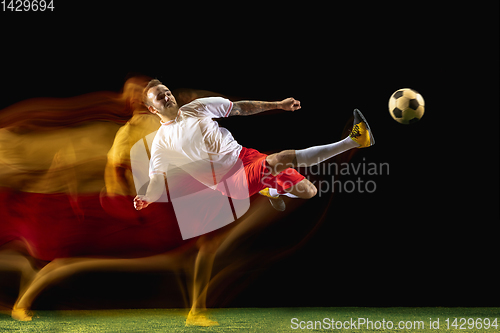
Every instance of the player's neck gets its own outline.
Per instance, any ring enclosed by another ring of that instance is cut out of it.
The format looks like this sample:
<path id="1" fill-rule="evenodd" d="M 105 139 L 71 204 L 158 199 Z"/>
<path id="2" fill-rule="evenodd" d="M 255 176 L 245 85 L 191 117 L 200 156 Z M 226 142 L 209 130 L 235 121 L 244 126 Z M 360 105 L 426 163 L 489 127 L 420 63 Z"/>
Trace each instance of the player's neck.
<path id="1" fill-rule="evenodd" d="M 177 108 L 170 108 L 168 109 L 163 113 L 162 114 L 158 113 L 157 114 L 160 118 L 163 123 L 166 123 L 173 120 L 177 118 L 179 108 L 175 107 Z"/>

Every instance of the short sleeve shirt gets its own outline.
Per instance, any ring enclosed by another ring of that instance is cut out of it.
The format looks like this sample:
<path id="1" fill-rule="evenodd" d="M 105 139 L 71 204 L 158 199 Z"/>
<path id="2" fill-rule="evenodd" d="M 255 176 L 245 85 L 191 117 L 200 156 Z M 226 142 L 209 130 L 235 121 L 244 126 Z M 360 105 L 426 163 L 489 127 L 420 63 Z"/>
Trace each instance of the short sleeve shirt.
<path id="1" fill-rule="evenodd" d="M 181 107 L 175 119 L 161 125 L 153 141 L 151 152 L 150 175 L 167 173 L 169 166 L 174 166 L 182 169 L 207 186 L 215 189 L 218 183 L 235 164 L 242 148 L 227 129 L 220 127 L 213 118 L 227 117 L 232 109 L 233 103 L 227 99 L 219 97 L 210 97 L 195 100 Z"/>

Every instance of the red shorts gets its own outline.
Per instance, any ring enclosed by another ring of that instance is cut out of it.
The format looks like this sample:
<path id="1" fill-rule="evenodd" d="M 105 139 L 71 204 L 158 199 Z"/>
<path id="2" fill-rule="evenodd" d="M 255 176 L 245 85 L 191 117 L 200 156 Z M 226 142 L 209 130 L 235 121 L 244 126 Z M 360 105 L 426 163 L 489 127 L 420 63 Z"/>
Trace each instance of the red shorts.
<path id="1" fill-rule="evenodd" d="M 266 187 L 278 189 L 278 193 L 284 193 L 286 189 L 291 187 L 302 181 L 305 177 L 296 171 L 295 169 L 289 168 L 274 176 L 271 173 L 266 160 L 267 155 L 260 152 L 254 149 L 243 147 L 239 155 L 239 158 L 243 165 L 243 169 L 240 162 L 240 167 L 236 166 L 236 172 L 229 172 L 232 179 L 237 179 L 242 177 L 246 177 L 246 181 L 240 181 L 237 183 L 246 183 L 248 187 L 248 196 L 251 196 L 257 193 Z M 218 190 L 227 195 L 222 186 L 218 186 Z"/>

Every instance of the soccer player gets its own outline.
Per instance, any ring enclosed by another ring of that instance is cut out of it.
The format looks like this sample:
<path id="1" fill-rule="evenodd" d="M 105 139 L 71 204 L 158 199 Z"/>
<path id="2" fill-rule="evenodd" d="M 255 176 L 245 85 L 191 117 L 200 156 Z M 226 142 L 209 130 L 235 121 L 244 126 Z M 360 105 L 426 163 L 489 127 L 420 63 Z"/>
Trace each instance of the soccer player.
<path id="1" fill-rule="evenodd" d="M 143 91 L 144 103 L 149 111 L 160 118 L 161 125 L 153 141 L 151 149 L 150 170 L 150 181 L 145 195 L 137 195 L 134 199 L 134 207 L 139 211 L 162 197 L 165 187 L 165 177 L 171 165 L 183 170 L 206 188 L 216 190 L 229 197 L 239 199 L 259 193 L 269 198 L 274 208 L 281 211 L 285 209 L 281 194 L 295 198 L 310 199 L 316 195 L 317 189 L 311 182 L 297 172 L 294 168 L 312 166 L 353 148 L 369 147 L 375 143 L 369 125 L 359 110 L 354 110 L 354 126 L 348 137 L 335 143 L 298 150 L 287 150 L 268 156 L 255 150 L 241 146 L 227 129 L 220 127 L 212 118 L 251 115 L 274 109 L 281 109 L 287 111 L 295 111 L 301 108 L 300 101 L 290 97 L 279 102 L 247 101 L 232 102 L 222 97 L 211 97 L 198 99 L 180 107 L 168 87 L 156 79 L 150 81 Z M 193 303 L 185 325 L 208 326 L 217 325 L 217 322 L 210 320 L 199 311 L 204 309 L 204 300 L 216 251 L 226 235 L 217 232 L 204 235 L 200 238 L 200 249 L 195 265 L 195 280 L 193 292 Z M 205 204 L 203 199 L 190 203 L 189 209 Z M 175 185 L 188 188 L 193 184 L 181 181 Z M 232 183 L 230 192 L 226 183 L 228 177 Z M 169 192 L 172 192 L 171 185 L 167 180 Z M 204 216 L 215 216 L 214 211 Z M 194 186 L 193 191 L 199 191 L 199 187 Z M 190 194 L 189 188 L 184 194 Z M 179 188 L 175 190 L 179 196 Z"/>
<path id="2" fill-rule="evenodd" d="M 312 166 L 350 149 L 368 147 L 375 143 L 369 125 L 359 110 L 354 110 L 354 121 L 353 128 L 349 136 L 342 140 L 334 143 L 300 150 L 287 150 L 270 155 L 263 154 L 253 149 L 242 147 L 227 129 L 219 127 L 213 118 L 251 115 L 274 109 L 281 109 L 287 111 L 295 111 L 301 108 L 300 101 L 290 97 L 279 102 L 243 101 L 234 102 L 220 97 L 213 97 L 198 99 L 179 108 L 169 88 L 156 79 L 150 81 L 144 90 L 144 102 L 150 112 L 158 116 L 162 125 L 156 134 L 151 151 L 150 174 L 151 179 L 146 195 L 138 195 L 134 200 L 135 209 L 140 210 L 159 199 L 165 186 L 164 179 L 169 163 L 184 167 L 188 173 L 202 183 L 227 195 L 221 181 L 228 174 L 236 172 L 232 176 L 248 186 L 248 196 L 258 193 L 269 197 L 275 208 L 283 210 L 284 204 L 279 195 L 285 195 L 296 198 L 309 199 L 315 196 L 317 189 L 312 183 L 293 168 Z M 197 166 L 199 162 L 210 163 L 211 173 L 204 172 Z M 233 169 L 239 158 L 243 164 L 243 168 L 235 172 Z"/>

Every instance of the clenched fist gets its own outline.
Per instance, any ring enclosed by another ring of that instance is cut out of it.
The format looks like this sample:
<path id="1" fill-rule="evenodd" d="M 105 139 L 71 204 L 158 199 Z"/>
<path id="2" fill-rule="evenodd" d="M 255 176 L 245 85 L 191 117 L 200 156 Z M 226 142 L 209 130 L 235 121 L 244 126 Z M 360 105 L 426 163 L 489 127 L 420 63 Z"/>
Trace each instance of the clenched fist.
<path id="1" fill-rule="evenodd" d="M 134 207 L 136 210 L 140 210 L 147 207 L 150 203 L 144 195 L 137 195 L 134 199 Z"/>
<path id="2" fill-rule="evenodd" d="M 279 102 L 280 108 L 286 111 L 293 111 L 297 110 L 301 108 L 300 103 L 300 101 L 293 99 L 295 98 L 289 97 L 291 98 L 284 99 L 283 101 Z"/>

